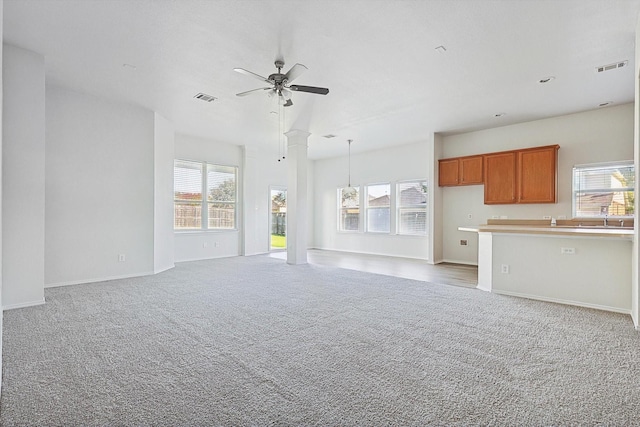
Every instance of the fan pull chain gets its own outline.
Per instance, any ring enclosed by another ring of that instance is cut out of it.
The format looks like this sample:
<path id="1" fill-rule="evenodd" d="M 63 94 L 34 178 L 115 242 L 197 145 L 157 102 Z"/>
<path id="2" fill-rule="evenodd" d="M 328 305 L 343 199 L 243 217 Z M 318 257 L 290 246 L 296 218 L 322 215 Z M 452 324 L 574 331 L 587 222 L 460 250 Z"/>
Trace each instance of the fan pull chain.
<path id="1" fill-rule="evenodd" d="M 285 138 L 284 133 L 282 133 L 282 140 L 283 138 L 282 147 L 282 160 L 286 159 L 286 153 L 287 147 Z M 285 110 L 286 112 L 284 105 L 280 108 L 282 108 L 282 114 L 283 128 L 283 132 L 286 127 L 286 121 Z"/>
<path id="2" fill-rule="evenodd" d="M 278 104 L 278 156 L 277 161 L 281 163 L 282 151 L 282 126 L 281 122 L 282 106 Z"/>

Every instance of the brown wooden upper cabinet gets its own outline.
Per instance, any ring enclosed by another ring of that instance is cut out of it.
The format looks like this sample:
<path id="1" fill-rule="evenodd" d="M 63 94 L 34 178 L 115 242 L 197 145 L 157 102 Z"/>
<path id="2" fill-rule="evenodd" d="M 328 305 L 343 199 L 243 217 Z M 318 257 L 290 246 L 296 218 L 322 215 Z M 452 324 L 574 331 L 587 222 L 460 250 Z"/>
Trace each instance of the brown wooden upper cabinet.
<path id="1" fill-rule="evenodd" d="M 483 155 L 469 156 L 456 158 L 452 158 L 439 160 L 439 186 L 455 186 L 481 184 L 483 183 Z"/>
<path id="2" fill-rule="evenodd" d="M 487 154 L 484 157 L 484 166 L 485 170 L 484 179 L 485 186 L 484 193 L 484 204 L 505 204 L 516 203 L 517 199 L 516 194 L 516 163 L 517 155 L 514 150 L 513 152 L 506 152 Z"/>
<path id="3" fill-rule="evenodd" d="M 536 203 L 555 203 L 557 191 L 557 159 L 558 145 L 554 145 L 513 151 L 488 154 L 484 155 L 484 181 L 485 185 L 484 200 L 485 204 Z"/>

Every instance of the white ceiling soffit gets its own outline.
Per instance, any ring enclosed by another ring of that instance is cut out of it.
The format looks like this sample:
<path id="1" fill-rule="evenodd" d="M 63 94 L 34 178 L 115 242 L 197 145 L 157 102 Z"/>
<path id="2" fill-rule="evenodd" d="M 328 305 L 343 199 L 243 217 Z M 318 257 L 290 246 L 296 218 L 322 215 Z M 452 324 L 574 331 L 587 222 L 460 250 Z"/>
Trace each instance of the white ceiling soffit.
<path id="1" fill-rule="evenodd" d="M 244 0 L 195 1 L 119 0 L 4 0 L 4 41 L 45 55 L 47 83 L 155 110 L 173 122 L 178 132 L 235 144 L 277 149 L 278 101 L 261 92 L 240 98 L 234 94 L 265 86 L 259 81 L 233 71 L 237 66 L 265 76 L 275 72 L 274 59 L 285 59 L 284 72 L 297 62 L 309 68 L 294 83 L 330 88 L 327 96 L 293 92 L 293 106 L 285 109 L 285 130 L 296 128 L 311 132 L 309 154 L 313 159 L 345 154 L 346 139 L 355 139 L 354 152 L 426 140 L 432 132 L 456 133 L 511 124 L 597 108 L 602 103 L 622 104 L 634 101 L 634 34 L 640 0 L 450 0 L 446 1 L 368 0 L 266 1 Z M 628 61 L 626 66 L 599 73 L 596 67 Z M 215 97 L 215 102 L 203 102 L 193 96 L 202 93 Z M 543 85 L 538 81 L 551 75 L 556 78 Z"/>

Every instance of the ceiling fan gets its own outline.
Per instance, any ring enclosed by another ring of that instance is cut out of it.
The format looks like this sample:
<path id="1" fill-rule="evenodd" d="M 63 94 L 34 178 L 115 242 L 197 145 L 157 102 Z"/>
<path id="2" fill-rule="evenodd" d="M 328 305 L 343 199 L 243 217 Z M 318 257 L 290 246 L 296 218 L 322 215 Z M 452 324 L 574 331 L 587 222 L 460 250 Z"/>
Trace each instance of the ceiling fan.
<path id="1" fill-rule="evenodd" d="M 262 91 L 268 91 L 267 94 L 271 97 L 277 94 L 279 104 L 285 107 L 293 105 L 291 99 L 292 91 L 303 92 L 325 95 L 329 93 L 329 89 L 319 87 L 296 85 L 290 83 L 308 69 L 302 64 L 297 63 L 286 73 L 282 75 L 281 70 L 285 64 L 283 60 L 275 60 L 275 66 L 278 72 L 272 74 L 267 78 L 242 68 L 234 68 L 234 71 L 253 77 L 269 84 L 269 87 L 260 88 L 247 91 L 236 94 L 238 96 L 244 96 Z"/>

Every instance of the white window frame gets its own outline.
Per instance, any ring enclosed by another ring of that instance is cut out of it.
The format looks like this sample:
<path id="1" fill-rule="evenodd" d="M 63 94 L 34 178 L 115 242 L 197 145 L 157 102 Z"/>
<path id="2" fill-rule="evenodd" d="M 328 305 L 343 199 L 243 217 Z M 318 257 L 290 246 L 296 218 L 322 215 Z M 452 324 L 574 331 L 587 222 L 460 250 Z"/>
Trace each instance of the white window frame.
<path id="1" fill-rule="evenodd" d="M 174 232 L 182 233 L 187 232 L 196 232 L 205 231 L 209 232 L 230 231 L 237 231 L 238 227 L 238 167 L 236 166 L 214 164 L 202 161 L 198 161 L 183 159 L 174 159 L 174 171 L 179 163 L 190 163 L 194 166 L 198 165 L 201 173 L 201 193 L 202 197 L 200 201 L 201 208 L 200 228 L 176 228 L 175 209 L 176 202 L 188 202 L 191 200 L 176 198 L 175 181 L 174 182 Z M 233 170 L 234 178 L 234 197 L 232 201 L 209 201 L 207 196 L 208 184 L 207 182 L 208 174 L 211 168 L 221 168 Z M 234 213 L 233 216 L 233 227 L 209 227 L 209 204 L 221 203 L 233 206 Z"/>
<path id="2" fill-rule="evenodd" d="M 577 216 L 577 194 L 585 191 L 577 188 L 576 179 L 576 170 L 599 169 L 609 169 L 619 167 L 634 167 L 634 162 L 631 160 L 622 161 L 576 165 L 572 169 L 572 218 L 579 218 L 587 219 L 592 218 L 604 218 L 605 216 L 616 218 L 634 218 L 634 212 L 626 215 L 617 215 L 614 213 L 607 212 L 606 214 L 602 212 L 594 215 L 584 216 Z M 599 193 L 609 193 L 613 191 L 611 187 L 607 188 L 590 188 L 588 192 Z M 622 187 L 614 189 L 617 190 L 612 192 L 627 192 L 631 191 L 635 193 L 634 187 Z"/>
<path id="3" fill-rule="evenodd" d="M 363 196 L 365 201 L 364 218 L 364 228 L 366 233 L 381 234 L 391 234 L 391 215 L 392 211 L 391 207 L 392 205 L 392 186 L 390 182 L 382 182 L 380 183 L 376 183 L 368 184 L 364 186 Z M 371 207 L 369 203 L 369 187 L 373 187 L 375 186 L 387 186 L 388 188 L 389 205 L 386 208 L 388 211 L 389 222 L 387 231 L 375 231 L 369 230 L 369 221 L 370 211 L 374 209 L 376 210 L 385 209 L 385 207 Z"/>
<path id="4" fill-rule="evenodd" d="M 396 181 L 396 196 L 395 200 L 396 206 L 396 234 L 406 236 L 427 236 L 428 214 L 428 194 L 425 194 L 425 205 L 413 205 L 409 204 L 405 205 L 401 205 L 401 191 L 400 189 L 401 185 L 406 184 L 415 183 L 420 185 L 424 183 L 428 190 L 428 183 L 427 179 L 417 179 L 413 180 Z M 402 232 L 401 224 L 402 212 L 403 210 L 420 211 L 424 211 L 425 216 L 424 233 L 410 233 Z"/>

